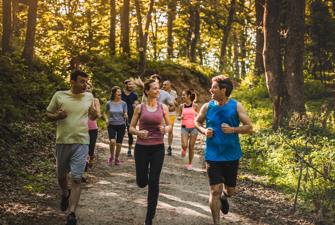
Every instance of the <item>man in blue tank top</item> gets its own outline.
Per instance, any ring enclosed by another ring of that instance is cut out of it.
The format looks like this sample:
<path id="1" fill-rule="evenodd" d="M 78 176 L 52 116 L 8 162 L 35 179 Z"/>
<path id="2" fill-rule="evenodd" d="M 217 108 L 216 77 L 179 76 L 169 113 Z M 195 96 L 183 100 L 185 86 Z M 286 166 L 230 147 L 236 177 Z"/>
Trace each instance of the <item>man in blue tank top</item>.
<path id="1" fill-rule="evenodd" d="M 253 129 L 251 122 L 244 108 L 240 103 L 229 97 L 233 89 L 233 85 L 230 79 L 224 75 L 219 75 L 212 78 L 212 85 L 210 92 L 212 95 L 212 101 L 203 105 L 198 116 L 195 121 L 195 125 L 198 130 L 207 137 L 206 139 L 205 156 L 206 166 L 210 184 L 210 198 L 209 203 L 215 225 L 220 223 L 220 209 L 226 215 L 229 210 L 229 206 L 227 198 L 233 195 L 235 190 L 236 184 L 239 159 L 242 155 L 238 134 L 244 134 L 251 133 Z M 206 129 L 201 125 L 206 119 Z M 242 126 L 238 125 L 242 122 Z"/>

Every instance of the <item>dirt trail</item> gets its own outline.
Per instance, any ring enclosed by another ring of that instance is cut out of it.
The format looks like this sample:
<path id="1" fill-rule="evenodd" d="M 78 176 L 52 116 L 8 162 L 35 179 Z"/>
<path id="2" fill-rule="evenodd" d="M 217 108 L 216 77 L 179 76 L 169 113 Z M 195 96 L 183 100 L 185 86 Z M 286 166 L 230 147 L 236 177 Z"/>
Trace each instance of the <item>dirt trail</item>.
<path id="1" fill-rule="evenodd" d="M 107 163 L 109 156 L 108 134 L 106 130 L 101 130 L 97 142 L 95 163 L 92 169 L 88 169 L 89 182 L 82 185 L 82 194 L 76 214 L 79 224 L 83 225 L 140 224 L 144 223 L 147 201 L 147 188 L 140 189 L 136 184 L 134 157 L 126 157 L 128 143 L 127 134 L 124 139 L 120 158 L 121 166 L 111 165 Z M 156 215 L 153 224 L 168 225 L 213 224 L 208 202 L 209 196 L 209 187 L 201 152 L 204 148 L 204 136 L 199 135 L 197 140 L 193 167 L 193 171 L 187 171 L 188 157 L 182 158 L 180 152 L 181 147 L 180 138 L 180 122 L 176 122 L 174 129 L 174 136 L 172 156 L 166 155 L 161 175 L 159 200 Z M 293 215 L 291 214 L 292 204 L 284 199 L 281 193 L 272 188 L 262 186 L 252 181 L 254 175 L 240 171 L 236 193 L 230 200 L 230 211 L 228 215 L 221 214 L 221 224 L 249 225 L 258 224 L 312 224 L 315 214 L 304 214 L 298 211 Z M 65 225 L 68 212 L 61 212 L 59 208 L 60 200 L 60 191 L 55 180 L 53 187 L 47 193 L 35 195 L 29 205 L 17 204 L 18 210 L 16 216 L 20 216 L 22 222 L 14 224 L 41 224 Z M 28 213 L 19 213 L 21 209 L 25 209 Z M 0 219 L 0 224 L 8 224 L 8 223 Z M 168 139 L 165 134 L 165 144 Z"/>

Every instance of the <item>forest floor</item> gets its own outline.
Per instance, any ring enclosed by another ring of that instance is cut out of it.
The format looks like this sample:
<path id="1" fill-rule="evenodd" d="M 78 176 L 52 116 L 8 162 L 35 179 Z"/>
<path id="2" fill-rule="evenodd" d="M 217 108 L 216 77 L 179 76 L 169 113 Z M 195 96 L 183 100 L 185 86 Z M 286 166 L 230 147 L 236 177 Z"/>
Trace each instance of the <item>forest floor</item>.
<path id="1" fill-rule="evenodd" d="M 115 224 L 143 224 L 146 214 L 147 188 L 140 189 L 136 184 L 134 157 L 126 157 L 128 141 L 127 134 L 124 139 L 120 158 L 121 166 L 111 165 L 107 163 L 109 156 L 109 148 L 107 130 L 100 130 L 96 148 L 95 164 L 88 172 L 89 182 L 82 184 L 82 192 L 78 208 L 76 213 L 78 224 L 96 225 Z M 156 215 L 153 221 L 154 224 L 167 225 L 213 224 L 210 209 L 208 205 L 209 195 L 209 185 L 202 156 L 204 148 L 204 136 L 198 135 L 193 166 L 193 171 L 187 171 L 188 157 L 182 158 L 180 152 L 181 147 L 180 136 L 180 122 L 174 125 L 174 136 L 172 156 L 166 155 L 160 179 L 160 192 Z M 236 193 L 229 201 L 230 205 L 230 212 L 226 215 L 221 214 L 221 224 L 251 225 L 256 224 L 312 224 L 316 217 L 315 213 L 304 212 L 299 208 L 293 215 L 292 210 L 293 206 L 292 202 L 285 199 L 283 193 L 272 186 L 265 186 L 254 182 L 256 176 L 246 171 L 240 170 Z M 0 224 L 6 225 L 11 224 L 50 224 L 54 225 L 65 224 L 68 212 L 62 212 L 59 207 L 60 203 L 60 191 L 55 179 L 52 185 L 42 193 L 25 195 L 15 201 L 3 201 L 0 220 Z M 167 139 L 165 134 L 165 144 Z"/>

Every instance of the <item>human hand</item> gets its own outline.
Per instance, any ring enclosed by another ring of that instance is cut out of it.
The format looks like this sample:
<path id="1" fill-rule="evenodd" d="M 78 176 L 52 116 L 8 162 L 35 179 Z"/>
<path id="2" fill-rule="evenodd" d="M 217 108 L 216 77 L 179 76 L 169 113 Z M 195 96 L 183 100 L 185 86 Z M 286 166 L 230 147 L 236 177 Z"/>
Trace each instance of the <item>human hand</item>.
<path id="1" fill-rule="evenodd" d="M 208 138 L 212 138 L 213 136 L 213 129 L 211 128 L 207 128 L 205 131 L 205 136 Z"/>
<path id="2" fill-rule="evenodd" d="M 221 128 L 222 132 L 226 134 L 233 133 L 233 128 L 228 125 L 229 124 L 223 123 L 221 126 Z"/>
<path id="3" fill-rule="evenodd" d="M 109 120 L 105 120 L 106 127 L 107 126 L 109 126 Z"/>
<path id="4" fill-rule="evenodd" d="M 93 109 L 90 114 L 90 116 L 94 118 L 95 120 L 98 116 L 98 111 L 95 109 Z"/>
<path id="5" fill-rule="evenodd" d="M 57 115 L 59 120 L 61 120 L 67 118 L 67 111 L 63 109 L 61 109 L 59 110 Z"/>
<path id="6" fill-rule="evenodd" d="M 160 131 L 162 134 L 166 134 L 166 128 L 164 126 L 160 126 Z"/>
<path id="7" fill-rule="evenodd" d="M 142 130 L 138 132 L 140 133 L 137 135 L 141 138 L 143 138 L 143 139 L 147 137 L 148 133 L 148 131 L 146 130 Z"/>

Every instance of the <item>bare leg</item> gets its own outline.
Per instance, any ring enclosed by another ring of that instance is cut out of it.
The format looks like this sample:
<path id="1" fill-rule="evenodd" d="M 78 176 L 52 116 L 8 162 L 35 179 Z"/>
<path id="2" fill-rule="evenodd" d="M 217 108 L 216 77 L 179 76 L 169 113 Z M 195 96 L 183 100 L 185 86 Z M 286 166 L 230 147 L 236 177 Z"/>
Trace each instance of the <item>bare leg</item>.
<path id="1" fill-rule="evenodd" d="M 186 151 L 188 146 L 188 141 L 189 135 L 187 134 L 181 134 L 182 149 Z"/>
<path id="2" fill-rule="evenodd" d="M 219 198 L 222 191 L 223 186 L 222 182 L 221 184 L 213 185 L 210 186 L 210 195 L 209 204 L 212 214 L 214 225 L 219 225 L 220 223 L 220 211 L 221 203 Z"/>
<path id="3" fill-rule="evenodd" d="M 172 129 L 171 130 L 168 134 L 168 146 L 171 147 L 173 139 L 173 126 L 172 124 Z"/>
<path id="4" fill-rule="evenodd" d="M 116 143 L 116 148 L 115 159 L 118 159 L 121 149 L 122 145 L 122 143 Z"/>
<path id="5" fill-rule="evenodd" d="M 189 164 L 192 164 L 193 159 L 194 155 L 194 147 L 196 140 L 198 134 L 190 134 L 189 149 Z"/>
<path id="6" fill-rule="evenodd" d="M 235 191 L 235 187 L 229 187 L 225 185 L 223 185 L 224 190 L 228 196 L 231 196 L 233 195 Z M 223 200 L 228 198 L 227 197 L 227 196 L 223 195 L 221 197 Z"/>
<path id="7" fill-rule="evenodd" d="M 68 196 L 68 177 L 66 176 L 62 178 L 59 178 L 58 176 L 58 183 L 60 187 L 61 188 L 62 194 L 64 197 Z"/>
<path id="8" fill-rule="evenodd" d="M 114 156 L 114 152 L 116 144 L 116 140 L 114 139 L 110 139 L 110 152 L 111 156 Z"/>
<path id="9" fill-rule="evenodd" d="M 75 212 L 78 204 L 81 192 L 81 178 L 72 178 L 71 192 L 70 199 L 70 212 Z"/>

